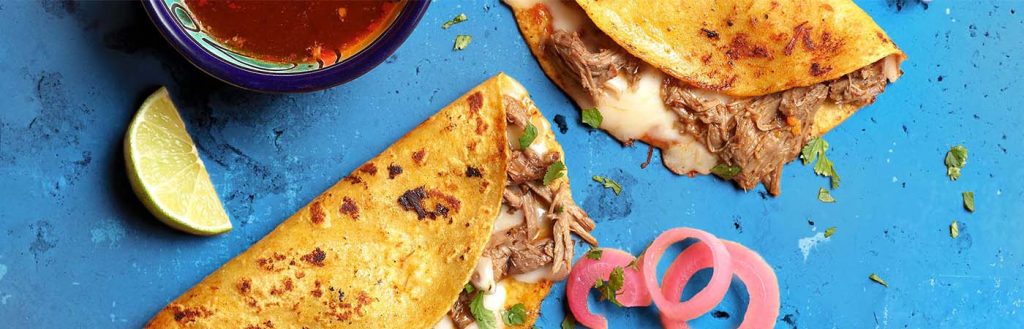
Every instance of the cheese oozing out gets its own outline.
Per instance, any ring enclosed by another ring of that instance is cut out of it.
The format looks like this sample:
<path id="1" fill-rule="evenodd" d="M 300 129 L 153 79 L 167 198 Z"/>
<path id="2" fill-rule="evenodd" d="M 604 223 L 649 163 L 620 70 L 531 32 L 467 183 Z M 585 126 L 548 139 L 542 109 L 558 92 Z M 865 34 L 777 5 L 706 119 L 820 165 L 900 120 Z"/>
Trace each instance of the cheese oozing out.
<path id="1" fill-rule="evenodd" d="M 677 115 L 666 107 L 661 97 L 661 85 L 666 75 L 658 69 L 646 63 L 641 63 L 638 70 L 639 78 L 637 83 L 630 85 L 625 75 L 621 73 L 605 83 L 603 91 L 593 97 L 578 84 L 565 86 L 566 92 L 582 108 L 597 107 L 603 116 L 601 128 L 623 143 L 629 143 L 638 139 L 642 139 L 661 149 L 663 161 L 668 169 L 677 174 L 708 173 L 720 160 L 691 135 L 681 133 Z M 578 32 L 585 44 L 596 45 L 595 37 L 605 34 L 594 26 L 580 7 L 557 0 L 503 0 L 516 9 L 528 9 L 540 4 L 544 5 L 550 14 L 552 29 L 570 32 Z M 900 75 L 898 54 L 886 57 L 883 72 L 889 81 L 894 82 Z M 692 88 L 693 92 L 706 99 L 727 104 L 738 99 L 719 92 L 696 88 Z M 826 103 L 823 107 L 834 105 Z"/>
<path id="2" fill-rule="evenodd" d="M 484 293 L 483 302 L 485 308 L 495 313 L 495 318 L 500 320 L 500 312 L 504 306 L 507 295 L 503 282 L 507 280 L 513 280 L 529 283 L 535 283 L 544 280 L 554 280 L 559 277 L 552 272 L 550 264 L 526 273 L 507 276 L 497 283 L 495 279 L 493 269 L 493 260 L 488 257 L 481 257 L 475 267 L 470 284 Z M 512 209 L 503 203 L 493 226 L 492 235 L 501 234 L 508 230 L 525 224 L 525 216 L 521 210 L 508 211 Z M 537 129 L 537 136 L 529 146 L 529 150 L 538 154 L 544 154 L 552 148 L 546 135 L 552 133 L 550 124 L 545 120 L 534 120 L 530 121 Z M 530 108 L 532 105 L 524 87 L 517 84 L 511 87 L 506 95 L 520 100 Z M 537 204 L 534 209 L 539 220 L 538 227 L 551 227 L 552 223 L 550 219 L 545 216 L 547 209 Z M 509 140 L 515 147 L 523 131 L 510 125 L 506 132 Z M 437 329 L 443 329 L 454 328 L 454 323 L 450 317 L 446 315 L 433 327 Z M 468 328 L 476 328 L 476 324 L 472 323 Z M 499 320 L 499 328 L 504 327 Z"/>

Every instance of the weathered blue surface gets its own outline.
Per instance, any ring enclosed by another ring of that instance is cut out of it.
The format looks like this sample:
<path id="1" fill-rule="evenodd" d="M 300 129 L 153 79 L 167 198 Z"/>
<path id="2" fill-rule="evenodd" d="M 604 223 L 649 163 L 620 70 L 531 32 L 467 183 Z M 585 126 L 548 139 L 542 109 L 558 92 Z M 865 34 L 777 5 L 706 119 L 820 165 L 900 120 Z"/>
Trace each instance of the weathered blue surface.
<path id="1" fill-rule="evenodd" d="M 1021 103 L 1024 39 L 1024 2 L 936 0 L 930 7 L 903 1 L 859 1 L 909 55 L 904 76 L 875 103 L 826 136 L 844 185 L 833 193 L 837 204 L 818 203 L 815 192 L 828 182 L 796 162 L 786 167 L 781 198 L 766 197 L 762 189 L 745 193 L 712 178 L 678 178 L 657 164 L 641 171 L 646 147 L 621 147 L 605 134 L 584 129 L 572 105 L 543 75 L 526 48 L 506 7 L 496 2 L 437 1 L 412 37 L 387 63 L 348 85 L 317 93 L 297 95 L 259 95 L 235 89 L 202 75 L 165 44 L 134 1 L 93 1 L 79 2 L 0 0 L 0 252 L 0 328 L 72 328 L 139 327 L 162 306 L 263 235 L 314 196 L 460 94 L 501 70 L 522 81 L 549 119 L 559 113 L 570 120 L 568 133 L 557 135 L 566 149 L 576 197 L 600 224 L 594 234 L 606 245 L 638 253 L 657 233 L 674 226 L 693 226 L 747 245 L 761 253 L 776 269 L 783 294 L 779 328 L 1024 327 L 1024 168 Z M 157 222 L 143 209 L 127 186 L 121 149 L 122 134 L 141 99 L 160 85 L 167 85 L 179 105 L 236 228 L 226 235 L 205 239 L 178 233 Z M 694 322 L 694 327 L 735 327 L 741 315 L 742 295 L 734 290 L 720 308 L 729 318 L 706 316 Z M 942 159 L 949 146 L 962 143 L 970 149 L 970 159 L 959 182 L 946 179 Z M 602 306 L 615 327 L 655 327 L 650 310 L 618 310 Z M 540 328 L 556 328 L 563 316 L 561 284 L 544 305 Z M 625 185 L 618 198 L 589 179 L 595 174 L 608 175 Z M 961 191 L 975 191 L 978 211 L 970 215 L 961 208 Z M 455 34 L 473 34 L 473 43 L 463 52 L 450 51 Z M 444 31 L 439 24 L 463 11 L 471 20 Z M 813 237 L 832 225 L 839 229 L 833 238 L 815 243 Z M 950 239 L 947 226 L 954 218 L 961 222 L 959 239 Z M 890 282 L 888 290 L 867 280 L 874 271 Z"/>

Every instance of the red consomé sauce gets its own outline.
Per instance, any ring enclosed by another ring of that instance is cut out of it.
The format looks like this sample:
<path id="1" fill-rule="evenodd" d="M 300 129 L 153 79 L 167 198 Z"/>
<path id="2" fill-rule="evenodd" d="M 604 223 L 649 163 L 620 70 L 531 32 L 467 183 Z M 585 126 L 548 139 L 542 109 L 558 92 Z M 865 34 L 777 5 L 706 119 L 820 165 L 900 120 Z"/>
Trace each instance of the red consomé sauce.
<path id="1" fill-rule="evenodd" d="M 309 63 L 319 60 L 326 66 L 351 56 L 369 45 L 387 29 L 404 6 L 406 1 L 362 0 L 324 0 L 320 1 L 298 0 L 185 0 L 186 4 L 203 30 L 231 49 L 248 56 L 268 61 Z"/>

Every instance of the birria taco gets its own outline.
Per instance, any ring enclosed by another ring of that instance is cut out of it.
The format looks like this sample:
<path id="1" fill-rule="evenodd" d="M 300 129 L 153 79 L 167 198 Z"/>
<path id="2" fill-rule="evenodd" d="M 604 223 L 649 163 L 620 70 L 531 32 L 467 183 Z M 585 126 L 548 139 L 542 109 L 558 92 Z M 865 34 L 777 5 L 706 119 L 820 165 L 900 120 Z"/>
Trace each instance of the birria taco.
<path id="1" fill-rule="evenodd" d="M 505 319 L 528 326 L 536 320 L 541 302 L 554 282 L 566 276 L 573 256 L 573 232 L 593 245 L 593 221 L 573 201 L 565 172 L 563 153 L 549 126 L 520 84 L 508 76 L 499 75 L 478 86 L 429 119 L 308 204 L 266 236 L 169 304 L 147 324 L 147 328 L 414 328 L 473 326 L 476 321 L 501 327 Z"/>
<path id="2" fill-rule="evenodd" d="M 585 111 L 594 108 L 601 118 L 599 127 L 626 144 L 638 139 L 660 149 L 664 164 L 675 173 L 689 175 L 715 173 L 732 180 L 746 191 L 762 183 L 771 194 L 778 195 L 782 165 L 796 158 L 804 144 L 812 137 L 820 136 L 872 101 L 902 74 L 898 66 L 906 57 L 868 15 L 849 0 L 770 1 L 766 0 L 690 1 L 640 0 L 631 1 L 587 0 L 568 2 L 556 0 L 504 0 L 513 10 L 520 30 L 545 72 Z"/>

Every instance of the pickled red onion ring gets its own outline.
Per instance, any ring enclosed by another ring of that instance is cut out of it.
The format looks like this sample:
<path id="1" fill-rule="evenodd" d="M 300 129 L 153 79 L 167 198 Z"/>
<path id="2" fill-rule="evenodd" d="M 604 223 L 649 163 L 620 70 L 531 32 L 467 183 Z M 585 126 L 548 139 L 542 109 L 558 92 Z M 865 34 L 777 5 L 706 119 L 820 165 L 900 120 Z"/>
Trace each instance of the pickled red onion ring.
<path id="1" fill-rule="evenodd" d="M 772 268 L 755 252 L 735 242 L 723 240 L 722 241 L 732 258 L 734 273 L 746 285 L 749 297 L 749 303 L 739 328 L 743 329 L 752 328 L 774 328 L 780 307 L 780 296 L 777 278 Z M 666 273 L 663 281 L 662 294 L 669 296 L 681 297 L 684 288 L 689 279 L 698 271 L 712 266 L 712 252 L 705 243 L 698 243 L 689 247 L 675 259 Z M 681 329 L 688 328 L 686 321 L 669 318 L 663 313 L 660 318 L 665 328 Z"/>
<path id="2" fill-rule="evenodd" d="M 602 248 L 600 260 L 596 260 L 586 257 L 580 258 L 570 271 L 566 286 L 566 292 L 570 310 L 578 323 L 590 328 L 601 329 L 607 328 L 607 320 L 603 316 L 591 313 L 588 307 L 588 298 L 590 290 L 594 286 L 598 279 L 607 280 L 615 267 L 623 267 L 623 286 L 616 298 L 622 305 L 628 307 L 645 306 L 650 305 L 651 301 L 648 291 L 642 284 L 642 276 L 639 271 L 629 266 L 636 258 L 622 250 Z"/>
<path id="3" fill-rule="evenodd" d="M 662 312 L 662 316 L 673 320 L 682 321 L 690 320 L 710 311 L 724 298 L 730 284 L 733 275 L 732 260 L 730 254 L 723 243 L 713 235 L 705 231 L 689 228 L 676 228 L 664 232 L 655 239 L 642 257 L 641 266 L 641 271 L 644 278 L 644 283 L 658 309 Z M 695 238 L 706 244 L 710 252 L 712 266 L 714 270 L 709 284 L 690 299 L 684 302 L 678 302 L 679 295 L 675 295 L 671 301 L 665 297 L 658 285 L 658 281 L 656 277 L 658 263 L 668 246 L 676 242 L 682 241 L 690 238 Z"/>

